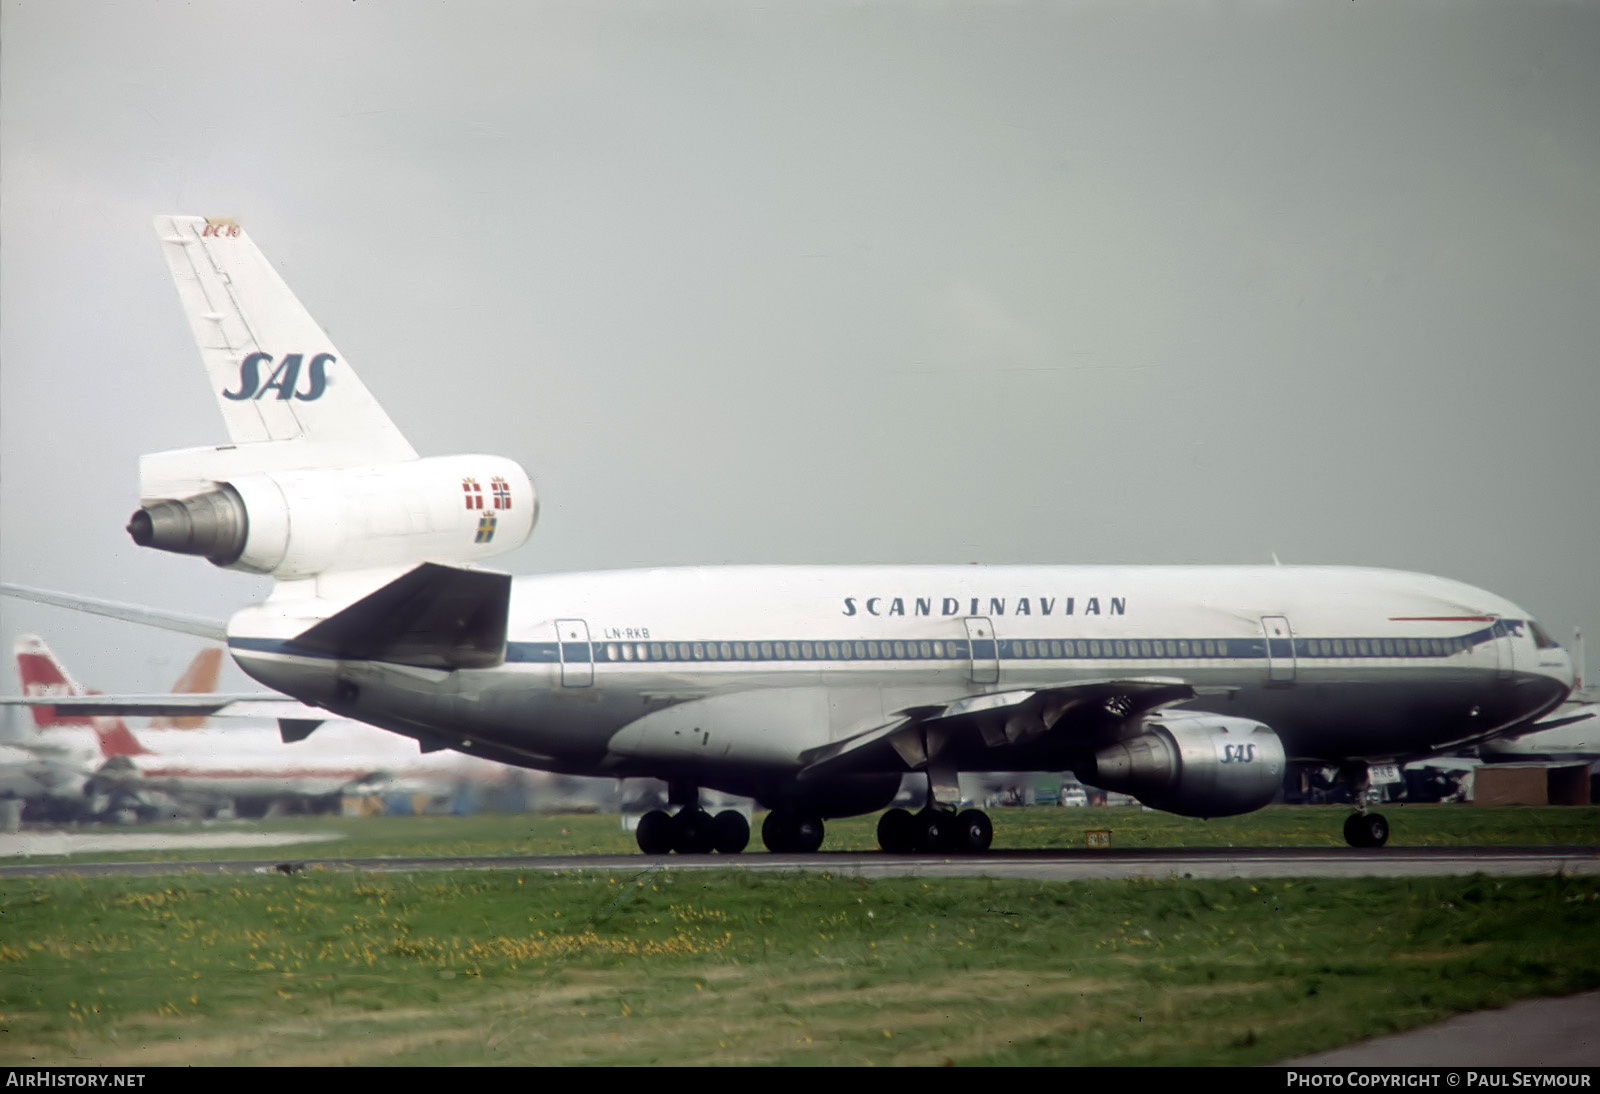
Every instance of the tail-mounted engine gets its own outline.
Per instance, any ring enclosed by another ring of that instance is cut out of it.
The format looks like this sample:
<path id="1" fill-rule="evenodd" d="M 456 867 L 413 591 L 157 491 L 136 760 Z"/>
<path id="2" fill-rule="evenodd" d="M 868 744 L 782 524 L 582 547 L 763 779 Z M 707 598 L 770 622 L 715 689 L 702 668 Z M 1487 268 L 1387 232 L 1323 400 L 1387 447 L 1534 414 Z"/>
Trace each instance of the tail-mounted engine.
<path id="1" fill-rule="evenodd" d="M 1205 817 L 1228 816 L 1250 812 L 1269 804 L 1279 792 L 1286 768 L 1286 753 L 1280 738 L 1265 724 L 1245 719 L 1209 714 L 1168 714 L 1145 721 L 1140 733 L 1099 751 L 1087 766 L 1076 771 L 1082 781 L 1105 790 L 1129 794 L 1150 807 L 1186 816 Z"/>
<path id="2" fill-rule="evenodd" d="M 291 580 L 338 569 L 359 569 L 419 562 L 474 562 L 513 550 L 528 540 L 537 519 L 537 497 L 528 476 L 516 462 L 492 456 L 453 456 L 408 461 L 390 466 L 269 471 L 237 475 L 185 496 L 147 498 L 126 529 L 139 546 L 205 557 L 219 566 Z"/>

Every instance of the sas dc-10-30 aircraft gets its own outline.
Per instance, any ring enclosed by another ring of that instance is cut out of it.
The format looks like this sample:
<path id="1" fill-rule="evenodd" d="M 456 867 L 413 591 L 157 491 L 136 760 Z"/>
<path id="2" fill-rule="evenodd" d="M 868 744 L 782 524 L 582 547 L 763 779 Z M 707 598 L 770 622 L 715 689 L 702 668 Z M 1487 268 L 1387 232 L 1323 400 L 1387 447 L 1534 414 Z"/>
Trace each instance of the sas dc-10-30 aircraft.
<path id="1" fill-rule="evenodd" d="M 51 593 L 31 596 L 224 639 L 245 673 L 331 718 L 357 719 L 416 739 L 424 750 L 448 748 L 555 773 L 665 779 L 672 807 L 642 817 L 636 838 L 645 853 L 742 851 L 750 826 L 735 810 L 712 816 L 699 805 L 703 788 L 753 798 L 770 811 L 760 833 L 770 851 L 809 852 L 823 844 L 825 820 L 887 808 L 908 771 L 926 775 L 930 796 L 920 812 L 889 808 L 877 826 L 884 851 L 987 850 L 993 826 L 981 810 L 959 810 L 960 771 L 1063 771 L 1161 810 L 1202 818 L 1247 813 L 1273 801 L 1291 761 L 1335 766 L 1363 791 L 1398 761 L 1461 747 L 1532 722 L 1562 704 L 1574 682 L 1570 659 L 1523 609 L 1491 593 L 1440 577 L 1372 569 L 1281 566 L 790 566 L 693 567 L 515 577 L 480 567 L 529 539 L 538 512 L 535 490 L 521 465 L 489 454 L 419 457 L 337 349 L 235 222 L 162 215 L 157 230 L 229 434 L 229 444 L 143 456 L 140 506 L 127 528 L 138 544 L 277 579 L 270 596 L 219 624 Z M 1344 826 L 1352 846 L 1382 846 L 1389 826 L 1362 804 Z M 302 713 L 284 722 L 284 736 L 303 735 L 316 721 Z"/>

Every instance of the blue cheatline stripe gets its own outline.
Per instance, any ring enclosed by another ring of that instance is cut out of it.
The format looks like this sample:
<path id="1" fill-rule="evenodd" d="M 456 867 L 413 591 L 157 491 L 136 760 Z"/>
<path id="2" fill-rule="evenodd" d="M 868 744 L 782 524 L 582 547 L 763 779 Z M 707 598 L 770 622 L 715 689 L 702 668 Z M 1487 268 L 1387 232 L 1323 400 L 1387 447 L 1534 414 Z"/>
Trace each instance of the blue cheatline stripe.
<path id="1" fill-rule="evenodd" d="M 1152 662 L 1263 659 L 1268 655 L 1265 638 L 1060 639 L 886 640 L 643 641 L 575 643 L 508 642 L 507 660 L 525 663 L 628 663 L 726 662 L 755 663 L 991 660 L 1024 661 L 1117 661 Z M 1385 638 L 1361 637 L 1272 639 L 1272 657 L 1308 661 L 1343 659 L 1428 659 L 1452 656 L 1514 631 L 1522 622 L 1502 620 L 1471 634 L 1447 638 Z"/>
<path id="2" fill-rule="evenodd" d="M 833 662 L 1006 660 L 1167 662 L 1171 661 L 1265 659 L 1268 641 L 1262 638 L 1036 639 L 927 640 L 802 640 L 679 642 L 650 641 L 571 643 L 511 641 L 507 645 L 507 661 L 518 663 L 729 662 L 786 663 L 814 661 Z M 1520 630 L 1523 621 L 1501 620 L 1468 635 L 1446 638 L 1314 638 L 1272 639 L 1272 657 L 1302 661 L 1338 659 L 1424 659 L 1448 657 Z M 228 646 L 235 651 L 289 654 L 333 660 L 331 656 L 297 649 L 287 640 L 231 636 Z"/>

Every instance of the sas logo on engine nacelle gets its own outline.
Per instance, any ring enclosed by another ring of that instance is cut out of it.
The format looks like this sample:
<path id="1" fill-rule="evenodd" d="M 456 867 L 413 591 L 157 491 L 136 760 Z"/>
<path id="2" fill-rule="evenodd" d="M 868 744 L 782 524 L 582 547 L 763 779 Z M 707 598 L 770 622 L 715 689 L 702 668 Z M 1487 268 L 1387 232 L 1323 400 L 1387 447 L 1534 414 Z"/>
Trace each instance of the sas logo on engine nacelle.
<path id="1" fill-rule="evenodd" d="M 303 391 L 298 387 L 304 355 L 300 353 L 286 354 L 271 370 L 264 381 L 261 377 L 263 366 L 274 366 L 274 358 L 271 354 L 257 352 L 247 356 L 240 362 L 239 387 L 237 391 L 223 390 L 223 397 L 233 401 L 267 398 L 269 392 L 275 392 L 279 400 L 314 401 L 322 397 L 327 388 L 326 366 L 337 362 L 333 355 L 325 353 L 314 355 L 306 365 L 307 383 Z"/>
<path id="2" fill-rule="evenodd" d="M 1220 762 L 1224 764 L 1243 763 L 1253 763 L 1256 759 L 1256 749 L 1254 743 L 1235 744 L 1229 743 L 1224 745 L 1224 754 Z"/>

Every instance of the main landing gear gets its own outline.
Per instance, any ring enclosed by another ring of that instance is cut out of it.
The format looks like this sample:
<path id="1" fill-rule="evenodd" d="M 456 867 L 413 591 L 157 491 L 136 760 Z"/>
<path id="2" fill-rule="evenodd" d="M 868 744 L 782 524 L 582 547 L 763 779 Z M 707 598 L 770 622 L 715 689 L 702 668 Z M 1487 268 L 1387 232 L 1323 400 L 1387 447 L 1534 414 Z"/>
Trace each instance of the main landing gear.
<path id="1" fill-rule="evenodd" d="M 915 813 L 902 808 L 889 809 L 880 819 L 877 830 L 878 842 L 883 851 L 892 854 L 957 852 L 966 853 L 981 853 L 989 850 L 993 835 L 992 823 L 986 813 L 976 809 L 957 811 L 953 808 L 931 805 Z"/>
<path id="2" fill-rule="evenodd" d="M 699 805 L 698 787 L 669 784 L 669 804 L 680 806 L 674 815 L 662 810 L 652 810 L 641 817 L 636 830 L 636 839 L 641 852 L 650 855 L 663 855 L 673 851 L 683 854 L 707 854 L 713 852 L 736 855 L 748 846 L 750 835 L 749 822 L 737 810 L 724 810 L 713 816 Z"/>
<path id="3" fill-rule="evenodd" d="M 781 808 L 769 813 L 762 827 L 762 841 L 770 852 L 810 854 L 819 849 L 825 836 L 825 824 L 819 816 Z"/>
<path id="4" fill-rule="evenodd" d="M 928 775 L 928 794 L 926 806 L 914 814 L 903 808 L 889 809 L 880 819 L 877 830 L 878 842 L 883 851 L 892 854 L 956 852 L 965 853 L 984 853 L 990 848 L 993 836 L 992 822 L 985 812 L 975 809 L 958 810 L 956 806 L 945 803 L 953 798 L 959 800 L 959 785 L 954 772 L 936 771 L 930 768 Z"/>

